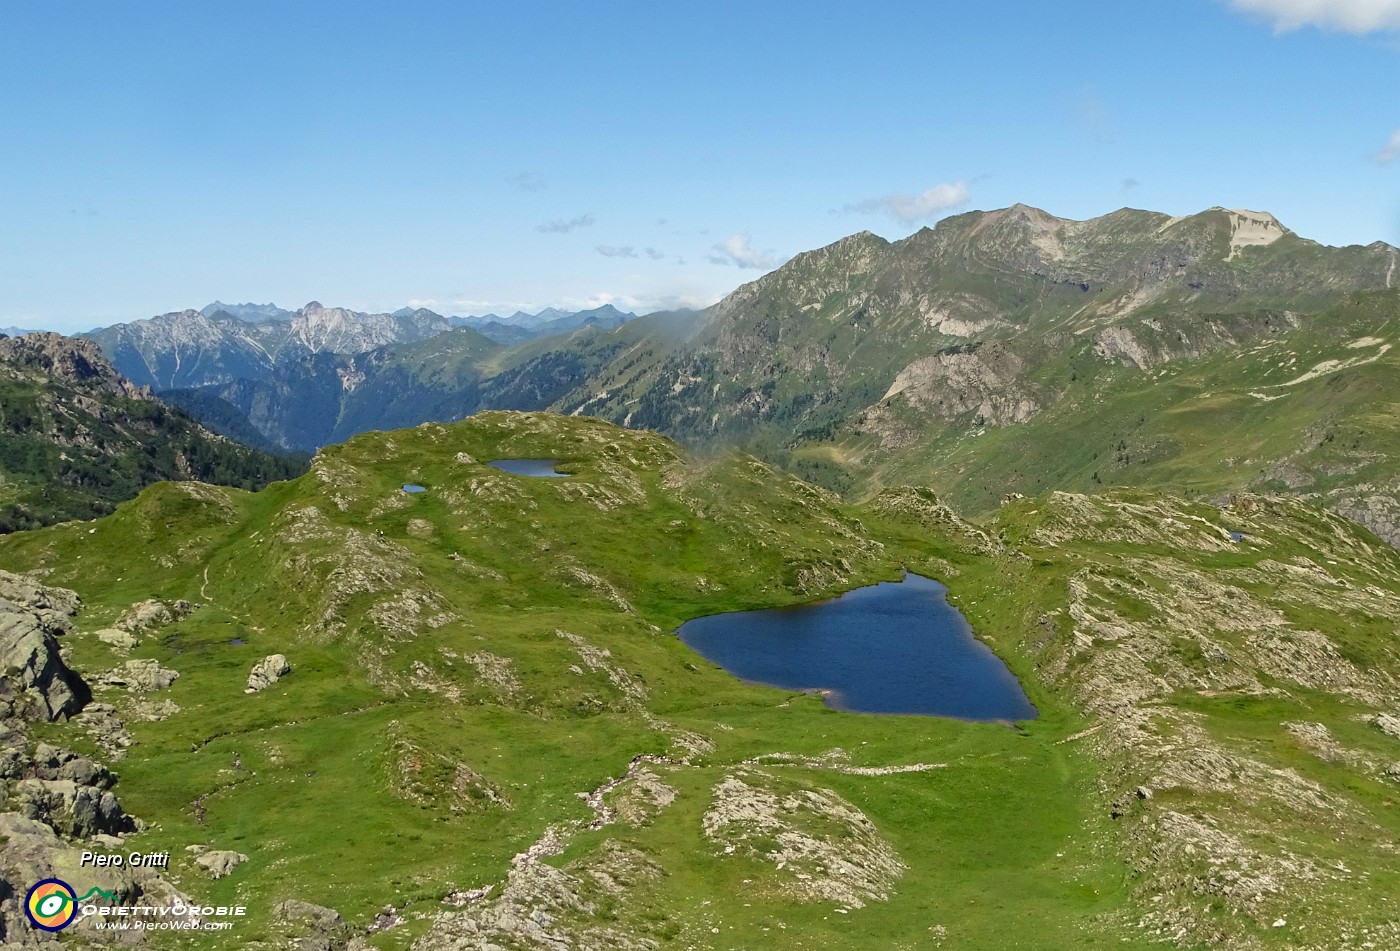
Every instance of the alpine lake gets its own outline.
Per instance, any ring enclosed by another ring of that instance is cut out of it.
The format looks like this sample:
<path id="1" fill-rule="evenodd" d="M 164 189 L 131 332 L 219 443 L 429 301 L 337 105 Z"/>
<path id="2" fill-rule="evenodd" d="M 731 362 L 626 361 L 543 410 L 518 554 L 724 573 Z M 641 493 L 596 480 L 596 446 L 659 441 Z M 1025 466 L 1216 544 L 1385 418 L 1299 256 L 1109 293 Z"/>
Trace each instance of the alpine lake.
<path id="1" fill-rule="evenodd" d="M 859 588 L 832 599 L 798 606 L 700 617 L 683 624 L 677 633 L 682 641 L 702 656 L 743 680 L 794 690 L 817 691 L 836 709 L 859 713 L 919 715 L 1006 722 L 1034 719 L 1038 714 L 1015 677 L 995 653 L 975 637 L 967 620 L 947 600 L 947 587 L 934 580 L 906 572 L 903 580 Z"/>

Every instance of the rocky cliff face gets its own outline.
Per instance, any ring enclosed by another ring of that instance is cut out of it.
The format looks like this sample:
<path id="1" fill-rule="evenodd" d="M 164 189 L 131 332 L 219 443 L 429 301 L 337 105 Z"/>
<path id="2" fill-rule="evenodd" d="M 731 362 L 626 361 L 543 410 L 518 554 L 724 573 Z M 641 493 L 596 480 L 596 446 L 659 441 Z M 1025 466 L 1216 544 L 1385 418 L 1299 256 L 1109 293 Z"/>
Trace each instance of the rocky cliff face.
<path id="1" fill-rule="evenodd" d="M 0 672 L 0 718 L 48 721 L 66 719 L 76 714 L 92 696 L 87 684 L 64 663 L 56 638 L 71 631 L 71 619 L 80 604 L 74 591 L 45 587 L 19 576 L 0 570 Z"/>
<path id="2" fill-rule="evenodd" d="M 30 371 L 38 378 L 47 378 L 113 395 L 136 399 L 148 399 L 151 395 L 149 390 L 135 385 L 120 375 L 93 341 L 65 337 L 56 333 L 39 331 L 14 338 L 0 338 L 0 360 L 14 371 Z"/>

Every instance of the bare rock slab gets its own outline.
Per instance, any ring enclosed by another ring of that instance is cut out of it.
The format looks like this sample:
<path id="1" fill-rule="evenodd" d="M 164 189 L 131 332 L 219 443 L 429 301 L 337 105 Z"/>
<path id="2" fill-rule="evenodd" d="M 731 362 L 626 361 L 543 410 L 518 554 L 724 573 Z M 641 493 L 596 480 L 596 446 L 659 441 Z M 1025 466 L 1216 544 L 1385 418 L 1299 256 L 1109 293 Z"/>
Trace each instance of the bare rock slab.
<path id="1" fill-rule="evenodd" d="M 245 693 L 254 693 L 262 690 L 271 685 L 292 670 L 284 654 L 274 654 L 266 657 L 255 664 L 249 675 Z"/>
<path id="2" fill-rule="evenodd" d="M 212 878 L 218 879 L 230 874 L 240 865 L 248 860 L 248 855 L 229 850 L 212 850 L 201 853 L 194 858 L 194 862 L 210 874 Z"/>

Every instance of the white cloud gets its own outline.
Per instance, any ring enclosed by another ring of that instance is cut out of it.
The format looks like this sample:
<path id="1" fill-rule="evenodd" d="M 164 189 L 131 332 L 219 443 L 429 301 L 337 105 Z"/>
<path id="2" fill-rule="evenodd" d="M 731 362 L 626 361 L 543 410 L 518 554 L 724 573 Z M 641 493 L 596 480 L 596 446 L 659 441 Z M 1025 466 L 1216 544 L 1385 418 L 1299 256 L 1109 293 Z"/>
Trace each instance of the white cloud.
<path id="1" fill-rule="evenodd" d="M 1269 20 L 1277 32 L 1286 32 L 1309 26 L 1357 34 L 1362 34 L 1380 31 L 1400 30 L 1400 0 L 1227 0 L 1233 8 Z"/>
<path id="2" fill-rule="evenodd" d="M 557 305 L 568 310 L 592 310 L 607 304 L 611 304 L 621 310 L 641 314 L 663 310 L 702 309 L 715 303 L 717 296 L 713 294 L 665 292 L 653 294 L 618 294 L 602 291 L 580 298 L 570 298 Z"/>
<path id="3" fill-rule="evenodd" d="M 541 233 L 569 233 L 577 228 L 592 226 L 595 222 L 594 216 L 590 213 L 567 219 L 555 219 L 549 222 L 537 226 L 535 230 Z"/>
<path id="4" fill-rule="evenodd" d="M 648 257 L 653 260 L 660 260 L 666 257 L 665 253 L 651 247 L 643 249 Z"/>
<path id="5" fill-rule="evenodd" d="M 865 213 L 884 212 L 907 225 L 931 219 L 945 212 L 967 204 L 970 199 L 970 192 L 966 181 L 952 184 L 939 184 L 918 194 L 897 194 L 884 197 L 867 199 L 858 203 L 844 206 L 841 211 L 845 213 Z"/>
<path id="6" fill-rule="evenodd" d="M 515 187 L 525 192 L 536 192 L 546 188 L 548 184 L 538 175 L 531 172 L 521 172 L 507 180 Z"/>
<path id="7" fill-rule="evenodd" d="M 489 311 L 500 306 L 497 302 L 471 299 L 460 297 L 448 297 L 450 298 L 411 299 L 407 301 L 407 306 L 414 308 L 424 308 L 439 313 L 472 313 Z"/>
<path id="8" fill-rule="evenodd" d="M 1387 144 L 1375 153 L 1373 157 L 1375 161 L 1381 164 L 1390 164 L 1400 158 L 1400 130 L 1396 130 L 1391 136 Z"/>
<path id="9" fill-rule="evenodd" d="M 766 270 L 776 267 L 780 262 L 774 251 L 757 251 L 750 246 L 750 236 L 746 234 L 735 234 L 713 248 L 718 254 L 707 256 L 707 260 L 714 264 L 731 265 L 741 268 Z"/>
<path id="10" fill-rule="evenodd" d="M 594 248 L 601 256 L 610 257 L 636 258 L 639 256 L 633 246 L 612 246 L 598 245 Z"/>

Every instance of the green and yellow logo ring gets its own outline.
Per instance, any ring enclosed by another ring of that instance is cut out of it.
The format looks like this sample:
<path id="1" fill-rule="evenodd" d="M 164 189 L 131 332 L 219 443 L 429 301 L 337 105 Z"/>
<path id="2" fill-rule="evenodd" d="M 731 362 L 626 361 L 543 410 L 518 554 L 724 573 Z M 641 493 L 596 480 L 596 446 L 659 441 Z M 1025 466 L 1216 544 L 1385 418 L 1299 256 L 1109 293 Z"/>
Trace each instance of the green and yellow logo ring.
<path id="1" fill-rule="evenodd" d="M 79 911 L 75 891 L 67 883 L 57 879 L 45 879 L 32 886 L 26 897 L 25 906 L 26 914 L 33 925 L 42 930 L 52 932 L 60 931 L 73 921 Z"/>

